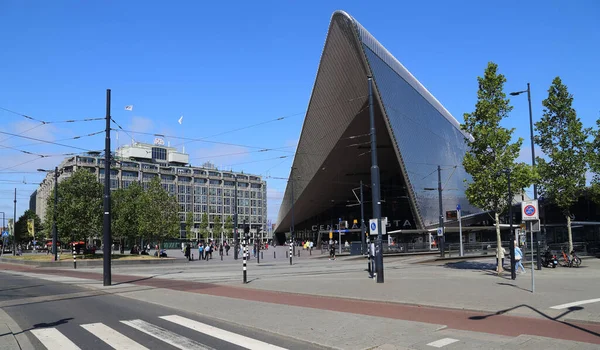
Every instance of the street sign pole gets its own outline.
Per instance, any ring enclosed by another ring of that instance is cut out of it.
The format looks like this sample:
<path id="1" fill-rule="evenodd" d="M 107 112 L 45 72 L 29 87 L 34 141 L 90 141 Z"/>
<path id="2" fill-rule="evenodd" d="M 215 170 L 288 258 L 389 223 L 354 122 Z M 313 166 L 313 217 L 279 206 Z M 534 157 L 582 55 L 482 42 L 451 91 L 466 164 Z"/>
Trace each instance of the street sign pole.
<path id="1" fill-rule="evenodd" d="M 457 206 L 457 213 L 459 224 L 459 253 L 461 257 L 464 255 L 463 246 L 462 225 L 462 220 L 461 207 L 459 203 Z"/>

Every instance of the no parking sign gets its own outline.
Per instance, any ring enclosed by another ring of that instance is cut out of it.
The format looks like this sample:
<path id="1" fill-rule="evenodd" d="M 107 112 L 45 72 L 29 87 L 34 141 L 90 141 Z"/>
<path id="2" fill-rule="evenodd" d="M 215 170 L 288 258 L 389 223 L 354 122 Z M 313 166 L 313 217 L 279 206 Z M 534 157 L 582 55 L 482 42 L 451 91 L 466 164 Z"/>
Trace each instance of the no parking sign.
<path id="1" fill-rule="evenodd" d="M 539 220 L 538 200 L 533 200 L 531 201 L 527 201 L 521 202 L 521 208 L 522 220 L 525 221 L 534 221 Z"/>

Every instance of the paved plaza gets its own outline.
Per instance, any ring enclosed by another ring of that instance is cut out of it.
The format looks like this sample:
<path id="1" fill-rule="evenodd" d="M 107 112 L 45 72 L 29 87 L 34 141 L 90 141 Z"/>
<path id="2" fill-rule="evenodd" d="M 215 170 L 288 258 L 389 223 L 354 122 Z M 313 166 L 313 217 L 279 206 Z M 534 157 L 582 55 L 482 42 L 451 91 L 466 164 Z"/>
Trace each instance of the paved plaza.
<path id="1" fill-rule="evenodd" d="M 311 256 L 306 250 L 294 258 L 291 267 L 285 255 L 287 247 L 282 246 L 265 250 L 260 264 L 253 258 L 248 261 L 248 284 L 242 284 L 242 260 L 234 260 L 232 252 L 222 260 L 214 253 L 212 261 L 187 261 L 181 259 L 171 264 L 113 266 L 113 287 L 101 287 L 101 268 L 51 269 L 2 264 L 2 270 L 12 273 L 45 278 L 174 308 L 306 341 L 322 346 L 341 349 L 366 349 L 378 347 L 382 349 L 429 349 L 439 345 L 446 349 L 518 349 L 559 348 L 596 349 L 600 341 L 600 259 L 586 258 L 580 268 L 560 268 L 535 271 L 535 293 L 531 293 L 531 269 L 511 280 L 508 272 L 498 277 L 494 271 L 495 259 L 485 258 L 465 260 L 433 261 L 432 256 L 409 256 L 389 257 L 385 258 L 385 283 L 379 284 L 368 278 L 366 259 L 347 255 L 332 261 L 315 249 Z M 178 256 L 174 250 L 170 255 Z"/>

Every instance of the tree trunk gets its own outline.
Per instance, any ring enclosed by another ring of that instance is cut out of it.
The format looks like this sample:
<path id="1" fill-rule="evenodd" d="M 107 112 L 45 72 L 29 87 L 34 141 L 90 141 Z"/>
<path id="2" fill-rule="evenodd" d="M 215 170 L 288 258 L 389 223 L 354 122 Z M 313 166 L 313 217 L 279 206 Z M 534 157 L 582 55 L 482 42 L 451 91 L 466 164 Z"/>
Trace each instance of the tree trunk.
<path id="1" fill-rule="evenodd" d="M 499 258 L 499 255 L 498 251 L 502 249 L 501 243 L 502 245 L 500 229 L 499 215 L 497 211 L 495 213 L 495 221 L 497 240 L 497 259 L 498 257 L 497 270 L 498 274 L 502 273 L 504 271 L 502 265 L 502 260 L 503 259 Z"/>
<path id="2" fill-rule="evenodd" d="M 568 214 L 566 215 L 567 223 L 568 241 L 569 248 L 567 253 L 570 254 L 573 250 L 572 230 L 571 225 L 571 221 L 570 214 Z"/>

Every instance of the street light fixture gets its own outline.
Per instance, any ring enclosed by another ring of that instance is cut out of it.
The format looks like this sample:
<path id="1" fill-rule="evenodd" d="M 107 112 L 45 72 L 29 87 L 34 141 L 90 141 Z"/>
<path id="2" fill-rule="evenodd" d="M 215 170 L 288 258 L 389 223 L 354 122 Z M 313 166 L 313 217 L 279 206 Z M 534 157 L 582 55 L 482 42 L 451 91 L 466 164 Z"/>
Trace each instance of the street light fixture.
<path id="1" fill-rule="evenodd" d="M 58 261 L 57 254 L 57 213 L 58 191 L 58 167 L 55 167 L 54 171 L 54 205 L 53 216 L 52 239 L 52 252 L 54 257 L 54 261 Z M 36 170 L 42 172 L 51 173 L 53 170 L 38 169 Z"/>
<path id="2" fill-rule="evenodd" d="M 530 132 L 531 145 L 532 163 L 532 167 L 535 168 L 535 158 L 534 143 L 533 130 L 532 111 L 531 102 L 530 87 L 530 83 L 527 83 L 527 89 L 522 91 L 512 92 L 509 94 L 512 96 L 517 96 L 523 93 L 527 93 L 528 98 L 529 110 Z M 534 185 L 534 199 L 538 198 L 537 190 L 537 186 L 534 182 L 533 187 Z"/>

